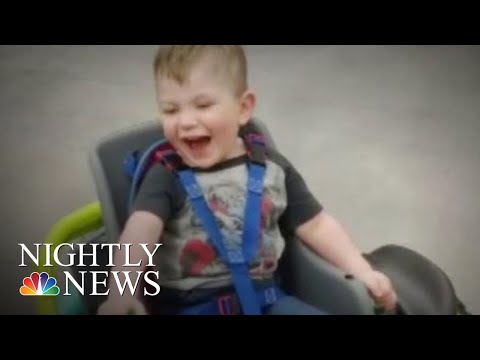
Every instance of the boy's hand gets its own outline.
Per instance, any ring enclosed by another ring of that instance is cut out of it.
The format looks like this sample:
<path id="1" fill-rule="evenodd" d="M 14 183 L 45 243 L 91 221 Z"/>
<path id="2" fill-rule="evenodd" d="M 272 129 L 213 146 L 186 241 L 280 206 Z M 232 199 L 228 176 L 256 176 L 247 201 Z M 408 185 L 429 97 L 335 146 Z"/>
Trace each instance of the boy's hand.
<path id="1" fill-rule="evenodd" d="M 392 286 L 390 279 L 382 273 L 374 270 L 357 275 L 357 278 L 365 284 L 370 294 L 376 303 L 382 307 L 387 311 L 391 311 L 395 310 L 397 303 L 397 295 Z"/>
<path id="2" fill-rule="evenodd" d="M 137 298 L 129 296 L 120 297 L 109 299 L 102 304 L 97 311 L 97 315 L 147 315 L 145 307 Z"/>

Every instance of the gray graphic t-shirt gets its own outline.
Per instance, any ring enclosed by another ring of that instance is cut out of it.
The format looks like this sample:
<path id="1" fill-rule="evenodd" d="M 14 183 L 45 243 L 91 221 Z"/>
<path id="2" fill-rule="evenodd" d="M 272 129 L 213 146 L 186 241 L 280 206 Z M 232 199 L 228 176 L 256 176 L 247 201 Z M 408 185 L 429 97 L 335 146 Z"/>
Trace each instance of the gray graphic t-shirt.
<path id="1" fill-rule="evenodd" d="M 194 211 L 179 180 L 163 166 L 156 164 L 149 170 L 139 190 L 134 210 L 150 212 L 161 218 L 165 225 L 161 241 L 163 245 L 155 254 L 156 269 L 160 274 L 159 285 L 180 290 L 225 286 L 231 284 L 231 276 L 228 267 L 222 262 L 201 223 Z M 265 177 L 264 190 L 261 206 L 261 236 L 258 243 L 256 259 L 250 265 L 251 278 L 261 280 L 272 278 L 285 246 L 284 234 L 292 235 L 297 227 L 309 220 L 322 211 L 322 205 L 314 198 L 301 176 L 283 156 L 274 150 L 268 149 L 266 163 L 267 168 Z M 209 170 L 194 169 L 199 184 L 202 188 L 204 196 L 216 220 L 228 248 L 241 246 L 246 200 L 246 187 L 248 179 L 247 155 L 218 164 Z"/>

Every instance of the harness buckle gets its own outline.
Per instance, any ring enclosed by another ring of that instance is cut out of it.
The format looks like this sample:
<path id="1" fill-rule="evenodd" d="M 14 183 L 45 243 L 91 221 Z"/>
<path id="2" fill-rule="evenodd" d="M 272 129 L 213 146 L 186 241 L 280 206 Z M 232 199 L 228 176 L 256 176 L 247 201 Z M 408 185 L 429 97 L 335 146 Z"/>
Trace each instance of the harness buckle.
<path id="1" fill-rule="evenodd" d="M 249 183 L 248 184 L 248 190 L 253 193 L 258 195 L 262 195 L 263 193 L 263 182 L 259 180 L 254 179 L 250 179 Z"/>
<path id="2" fill-rule="evenodd" d="M 230 264 L 234 264 L 239 265 L 244 264 L 246 261 L 243 252 L 240 250 L 227 250 L 227 257 Z"/>

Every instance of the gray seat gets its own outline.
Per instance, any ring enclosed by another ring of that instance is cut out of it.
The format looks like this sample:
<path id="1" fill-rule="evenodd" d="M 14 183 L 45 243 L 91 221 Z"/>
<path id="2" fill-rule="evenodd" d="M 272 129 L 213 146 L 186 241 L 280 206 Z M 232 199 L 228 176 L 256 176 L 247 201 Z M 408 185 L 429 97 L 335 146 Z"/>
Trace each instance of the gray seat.
<path id="1" fill-rule="evenodd" d="M 286 288 L 298 297 L 311 304 L 332 314 L 374 314 L 374 305 L 365 288 L 362 284 L 315 255 L 297 239 L 293 239 L 289 243 L 281 266 L 281 270 Z M 130 182 L 123 172 L 123 164 L 126 154 L 136 149 L 142 149 L 161 139 L 162 135 L 160 126 L 158 122 L 148 122 L 120 131 L 100 140 L 89 153 L 89 160 L 94 179 L 99 200 L 101 204 L 106 232 L 106 241 L 113 243 L 117 242 L 127 218 L 127 206 Z M 256 119 L 250 124 L 265 135 L 270 146 L 275 147 L 275 143 L 263 123 Z"/>

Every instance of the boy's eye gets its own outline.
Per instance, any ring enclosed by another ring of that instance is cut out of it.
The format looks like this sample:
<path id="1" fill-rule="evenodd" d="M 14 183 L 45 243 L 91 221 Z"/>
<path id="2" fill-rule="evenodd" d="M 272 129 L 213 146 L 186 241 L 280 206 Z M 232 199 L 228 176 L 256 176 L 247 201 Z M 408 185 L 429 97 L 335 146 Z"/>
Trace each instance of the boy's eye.
<path id="1" fill-rule="evenodd" d="M 210 103 L 200 103 L 196 105 L 198 106 L 197 107 L 201 109 L 206 109 L 212 106 L 214 104 Z"/>
<path id="2" fill-rule="evenodd" d="M 164 114 L 169 115 L 175 114 L 178 110 L 173 108 L 174 109 L 164 109 L 163 112 Z"/>

